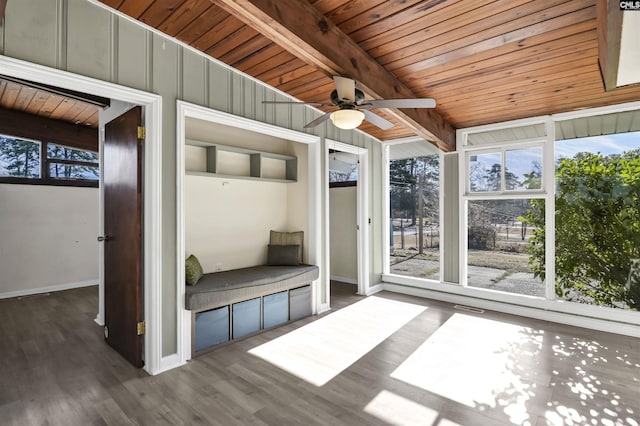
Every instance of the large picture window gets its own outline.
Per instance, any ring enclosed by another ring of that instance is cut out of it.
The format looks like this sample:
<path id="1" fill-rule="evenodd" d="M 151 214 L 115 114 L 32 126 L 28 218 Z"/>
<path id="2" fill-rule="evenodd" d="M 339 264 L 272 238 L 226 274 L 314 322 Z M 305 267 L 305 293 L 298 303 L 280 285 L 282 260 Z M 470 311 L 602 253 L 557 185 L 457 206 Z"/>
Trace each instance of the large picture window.
<path id="1" fill-rule="evenodd" d="M 576 303 L 570 309 L 583 313 L 582 305 L 593 305 L 621 310 L 640 310 L 640 124 L 640 110 L 623 110 L 600 115 L 565 114 L 546 118 L 543 126 L 535 119 L 462 131 L 459 167 L 464 169 L 460 207 L 462 211 L 461 230 L 467 237 L 460 239 L 464 275 L 460 280 L 464 286 Z M 547 136 L 542 129 L 554 132 Z"/>
<path id="2" fill-rule="evenodd" d="M 616 308 L 640 310 L 640 247 L 640 132 L 595 137 L 558 140 L 555 145 L 556 168 L 555 231 L 555 292 L 559 299 L 585 304 L 592 304 Z"/>
<path id="3" fill-rule="evenodd" d="M 389 163 L 390 236 L 391 240 L 389 263 L 389 269 L 392 274 L 435 280 L 440 280 L 440 210 L 439 206 L 440 186 L 440 155 L 433 155 L 394 160 Z"/>

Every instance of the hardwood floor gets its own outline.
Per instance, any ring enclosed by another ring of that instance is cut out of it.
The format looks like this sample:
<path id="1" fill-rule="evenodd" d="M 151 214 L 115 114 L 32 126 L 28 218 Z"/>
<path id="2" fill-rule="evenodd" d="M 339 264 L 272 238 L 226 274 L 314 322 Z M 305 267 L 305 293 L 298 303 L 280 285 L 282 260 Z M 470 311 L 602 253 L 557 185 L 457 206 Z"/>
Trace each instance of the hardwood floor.
<path id="1" fill-rule="evenodd" d="M 229 344 L 196 358 L 183 367 L 152 377 L 134 368 L 104 343 L 101 328 L 94 323 L 97 303 L 97 288 L 91 287 L 20 299 L 0 300 L 0 425 L 161 425 L 165 424 L 276 425 L 365 425 L 409 424 L 436 425 L 638 425 L 640 416 L 640 339 L 609 334 L 489 312 L 476 313 L 459 310 L 448 304 L 386 292 L 367 298 L 355 295 L 354 285 L 332 283 L 332 311 L 321 316 L 308 318 Z"/>

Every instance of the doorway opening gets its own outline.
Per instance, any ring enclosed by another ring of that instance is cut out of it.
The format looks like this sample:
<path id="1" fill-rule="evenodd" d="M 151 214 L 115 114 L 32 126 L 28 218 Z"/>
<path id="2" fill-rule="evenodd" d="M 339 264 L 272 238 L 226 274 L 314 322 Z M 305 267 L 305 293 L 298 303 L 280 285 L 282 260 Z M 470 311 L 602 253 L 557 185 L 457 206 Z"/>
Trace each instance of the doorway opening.
<path id="1" fill-rule="evenodd" d="M 177 107 L 177 260 L 178 301 L 185 299 L 185 259 L 194 251 L 205 253 L 203 268 L 207 273 L 257 265 L 261 260 L 266 243 L 259 238 L 267 238 L 272 227 L 285 226 L 287 231 L 304 231 L 304 263 L 320 266 L 320 275 L 311 288 L 311 306 L 313 314 L 323 312 L 328 304 L 329 282 L 321 254 L 320 221 L 320 137 L 241 117 L 178 100 Z M 268 161 L 259 166 L 260 173 L 252 173 L 247 156 L 238 153 L 258 150 L 269 157 L 268 151 L 273 150 L 271 157 L 295 158 L 296 178 L 277 176 L 277 165 L 267 166 Z M 192 312 L 181 305 L 178 318 L 179 359 L 184 363 L 192 357 Z M 202 196 L 204 194 L 227 194 L 229 202 L 224 206 L 233 210 L 225 212 L 215 206 L 203 207 Z M 208 162 L 205 150 L 198 145 L 204 144 L 224 146 L 227 152 L 217 158 L 214 174 Z M 252 239 L 236 237 L 248 229 L 257 231 Z M 254 213 L 255 203 L 263 207 L 261 213 L 265 215 L 258 220 Z M 206 221 L 219 223 L 204 225 L 199 217 L 204 208 L 207 212 Z M 285 221 L 271 213 L 278 211 Z M 246 226 L 247 220 L 260 222 Z M 274 181 L 278 188 L 272 187 L 269 181 Z M 243 255 L 237 255 L 240 248 Z"/>
<path id="2" fill-rule="evenodd" d="M 0 57 L 0 74 L 33 82 L 111 99 L 117 99 L 125 103 L 142 106 L 145 110 L 142 117 L 146 130 L 146 142 L 142 154 L 145 164 L 143 179 L 145 183 L 142 232 L 144 241 L 143 262 L 144 322 L 149 326 L 143 338 L 143 345 L 145 356 L 145 370 L 152 375 L 174 367 L 163 359 L 161 349 L 162 324 L 160 322 L 161 296 L 160 279 L 161 253 L 160 248 L 161 237 L 160 170 L 160 130 L 161 100 L 160 96 L 83 76 L 70 73 L 7 57 Z M 100 293 L 98 311 L 95 321 L 99 324 L 104 324 L 104 271 L 99 271 Z M 104 214 L 101 200 L 98 235 L 104 235 Z M 100 249 L 98 262 L 103 263 L 104 251 Z M 101 133 L 98 138 L 104 138 Z"/>
<path id="3" fill-rule="evenodd" d="M 368 149 L 328 140 L 325 161 L 325 173 L 327 177 L 326 198 L 327 202 L 326 213 L 326 253 L 328 274 L 331 280 L 356 285 L 358 294 L 367 296 L 369 289 L 369 228 L 368 175 Z M 343 183 L 337 183 L 341 178 Z"/>

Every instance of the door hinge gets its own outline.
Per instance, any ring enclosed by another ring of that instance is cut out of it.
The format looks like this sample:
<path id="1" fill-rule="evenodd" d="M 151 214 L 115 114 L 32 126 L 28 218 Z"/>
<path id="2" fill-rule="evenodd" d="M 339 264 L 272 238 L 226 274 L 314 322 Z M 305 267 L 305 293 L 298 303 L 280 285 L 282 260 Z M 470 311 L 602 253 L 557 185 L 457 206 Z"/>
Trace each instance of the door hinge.
<path id="1" fill-rule="evenodd" d="M 145 139 L 146 135 L 146 130 L 144 127 L 138 126 L 137 129 L 137 135 L 138 139 Z"/>
<path id="2" fill-rule="evenodd" d="M 137 335 L 144 335 L 146 331 L 146 325 L 144 321 L 137 323 Z"/>

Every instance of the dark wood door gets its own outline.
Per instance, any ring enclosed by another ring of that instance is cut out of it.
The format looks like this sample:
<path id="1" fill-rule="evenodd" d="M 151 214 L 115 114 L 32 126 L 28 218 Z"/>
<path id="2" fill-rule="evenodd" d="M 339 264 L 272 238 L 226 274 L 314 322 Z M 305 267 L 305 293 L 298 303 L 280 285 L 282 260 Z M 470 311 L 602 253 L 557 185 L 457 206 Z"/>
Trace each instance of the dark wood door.
<path id="1" fill-rule="evenodd" d="M 104 160 L 104 228 L 105 232 L 104 267 L 105 341 L 136 367 L 142 367 L 142 336 L 138 331 L 138 323 L 143 322 L 142 297 L 142 173 L 143 168 L 142 141 L 138 139 L 138 128 L 141 124 L 141 107 L 135 107 L 105 125 Z"/>

